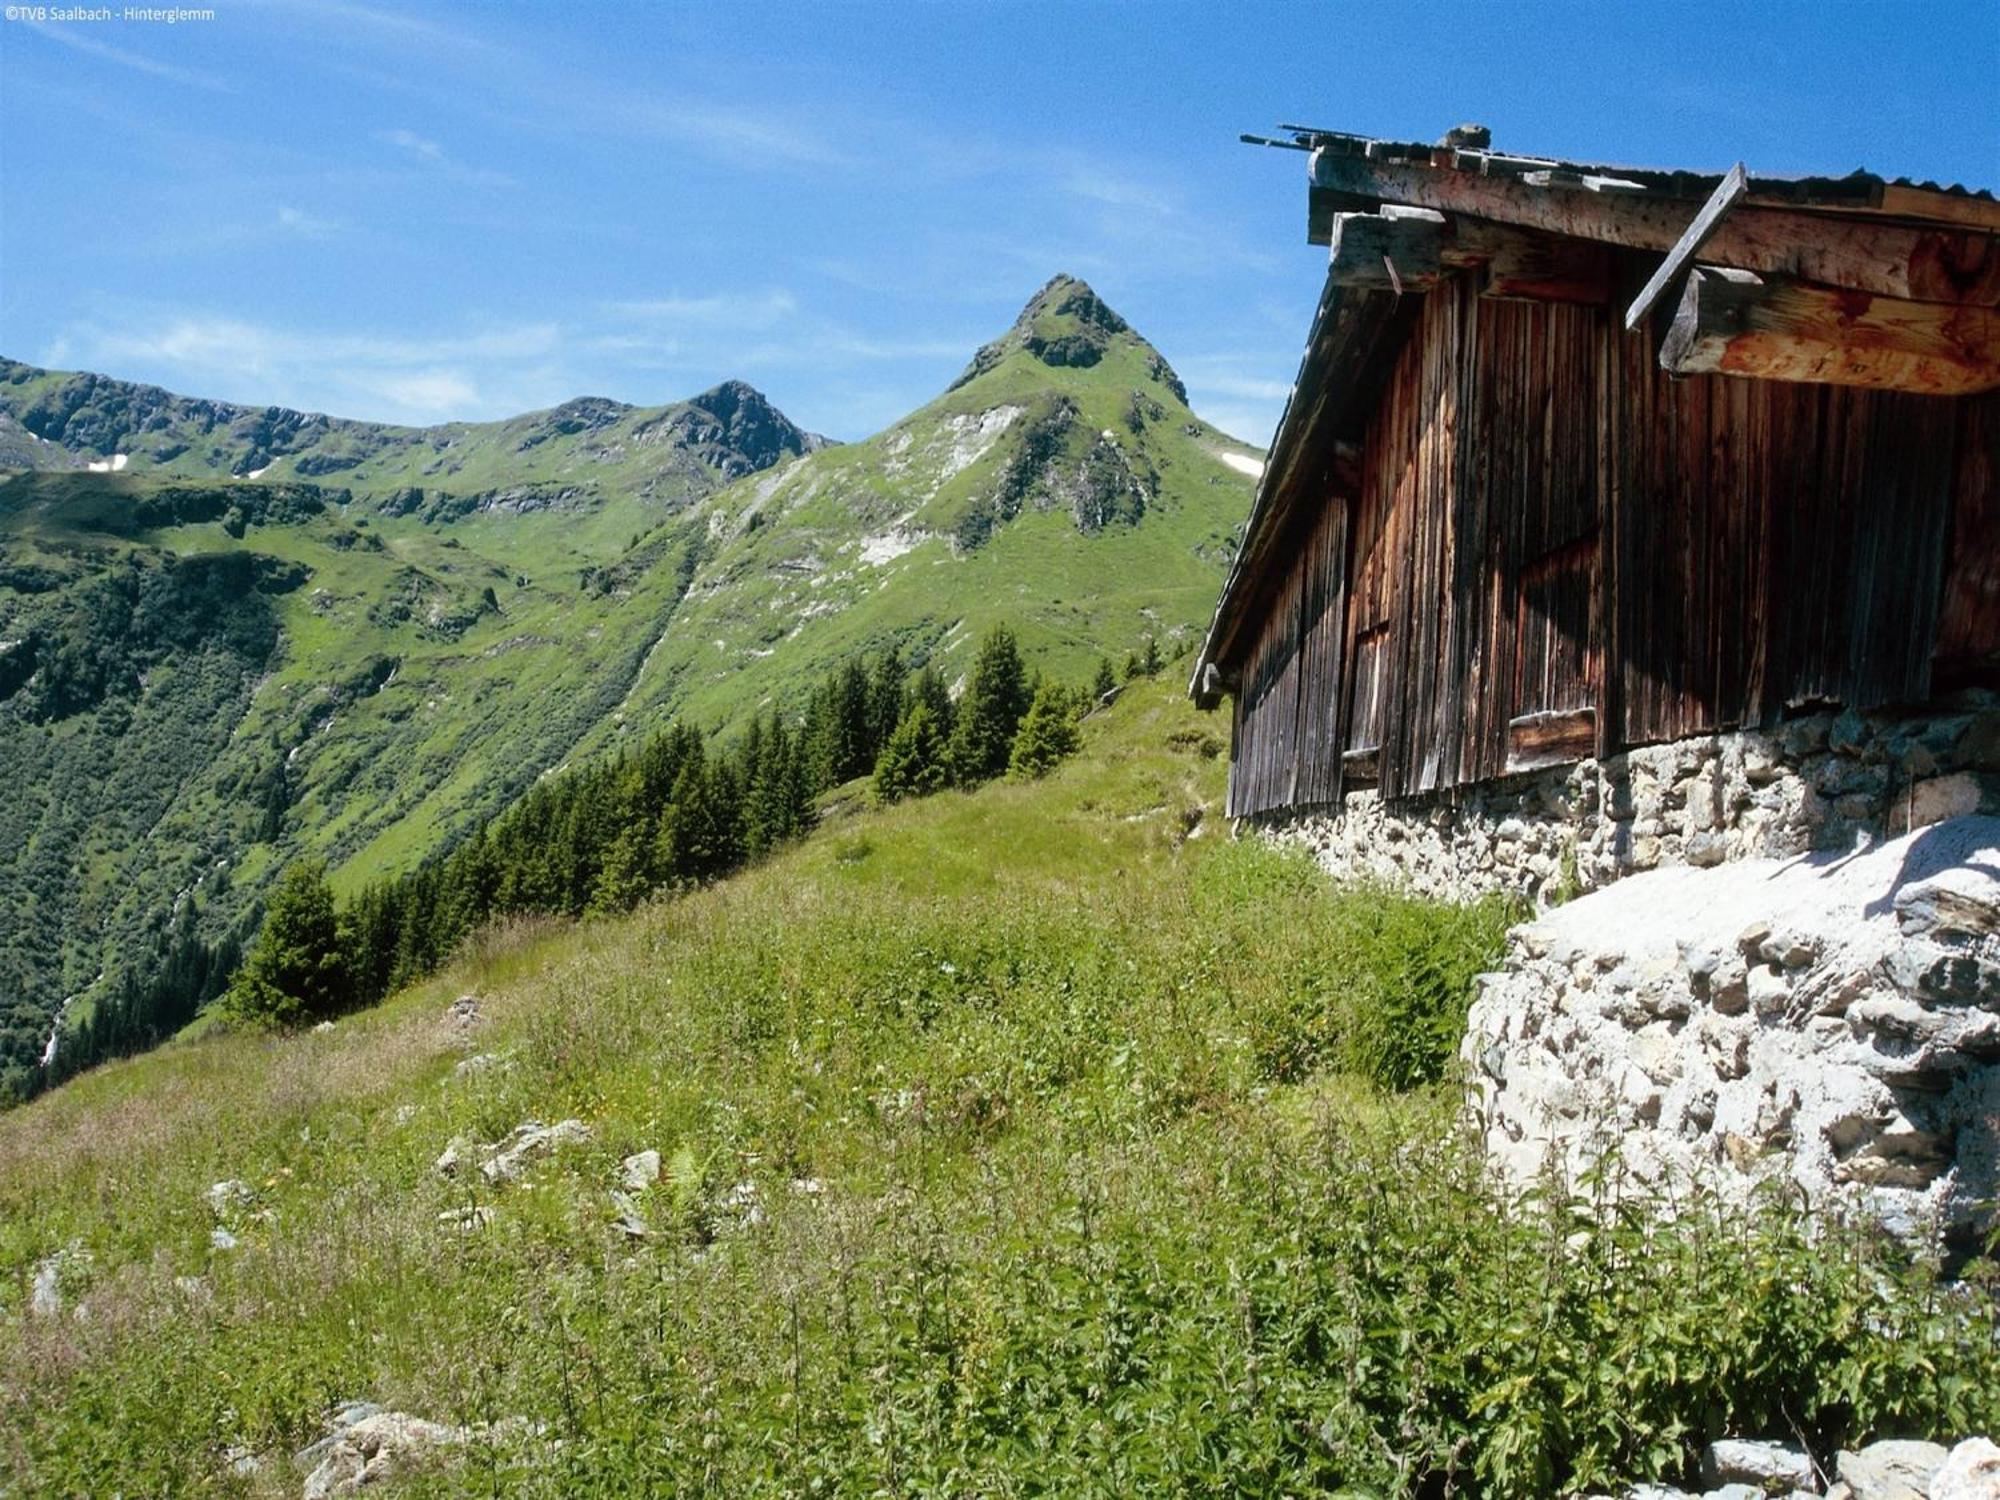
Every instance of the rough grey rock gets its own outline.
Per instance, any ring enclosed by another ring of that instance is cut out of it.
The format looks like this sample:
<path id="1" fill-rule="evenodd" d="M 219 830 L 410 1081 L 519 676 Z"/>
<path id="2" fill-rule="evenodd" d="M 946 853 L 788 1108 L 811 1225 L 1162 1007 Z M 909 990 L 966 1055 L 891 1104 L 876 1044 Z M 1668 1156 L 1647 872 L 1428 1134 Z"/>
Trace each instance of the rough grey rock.
<path id="1" fill-rule="evenodd" d="M 1930 1482 L 1949 1454 L 1939 1443 L 1910 1440 L 1887 1440 L 1870 1444 L 1856 1452 L 1842 1450 L 1836 1460 L 1838 1479 L 1849 1487 L 1855 1500 L 1928 1500 Z"/>
<path id="2" fill-rule="evenodd" d="M 408 1414 L 371 1409 L 343 1423 L 337 1415 L 335 1435 L 298 1455 L 301 1468 L 311 1461 L 307 1455 L 318 1455 L 302 1489 L 304 1500 L 336 1500 L 386 1479 L 399 1468 L 413 1465 L 437 1449 L 462 1445 L 472 1437 L 470 1429 L 428 1421 Z"/>
<path id="3" fill-rule="evenodd" d="M 568 1119 L 549 1126 L 532 1120 L 520 1124 L 504 1141 L 495 1144 L 489 1157 L 481 1163 L 481 1172 L 490 1182 L 499 1183 L 515 1180 L 529 1161 L 538 1156 L 549 1154 L 560 1146 L 587 1141 L 591 1133 L 588 1126 L 576 1119 Z"/>
<path id="4" fill-rule="evenodd" d="M 1815 1490 L 1818 1482 L 1811 1456 L 1802 1449 L 1791 1444 L 1737 1439 L 1721 1439 L 1705 1448 L 1702 1461 L 1702 1480 L 1705 1485 L 1745 1484 L 1757 1487 L 1757 1494 L 1776 1487 L 1798 1490 Z"/>
<path id="5" fill-rule="evenodd" d="M 1952 1449 L 1931 1481 L 1928 1500 L 2000 1500 L 2000 1446 L 1983 1437 L 1973 1437 L 1962 1442 Z"/>
<path id="6" fill-rule="evenodd" d="M 204 1196 L 213 1214 L 218 1218 L 227 1218 L 240 1211 L 249 1208 L 255 1201 L 255 1192 L 249 1185 L 239 1180 L 231 1179 L 216 1182 L 209 1187 Z"/>
<path id="7" fill-rule="evenodd" d="M 1987 764 L 2000 744 L 2000 695 L 1980 690 L 1915 716 L 1816 713 L 1790 722 L 1775 734 L 1752 730 L 1705 735 L 1458 790 L 1450 796 L 1386 806 L 1372 789 L 1347 793 L 1337 813 L 1279 814 L 1258 824 L 1279 839 L 1302 844 L 1338 875 L 1384 880 L 1449 900 L 1508 890 L 1542 907 L 1633 873 L 1670 866 L 1710 867 L 1742 859 L 1787 857 L 1816 850 L 1843 850 L 1971 814 L 2000 814 L 2000 768 Z M 1982 888 L 1941 892 L 1937 901 L 1954 912 L 1993 898 Z"/>
<path id="8" fill-rule="evenodd" d="M 661 1154 L 656 1150 L 648 1149 L 626 1157 L 621 1164 L 621 1183 L 627 1192 L 640 1192 L 649 1188 L 658 1180 L 661 1170 Z"/>

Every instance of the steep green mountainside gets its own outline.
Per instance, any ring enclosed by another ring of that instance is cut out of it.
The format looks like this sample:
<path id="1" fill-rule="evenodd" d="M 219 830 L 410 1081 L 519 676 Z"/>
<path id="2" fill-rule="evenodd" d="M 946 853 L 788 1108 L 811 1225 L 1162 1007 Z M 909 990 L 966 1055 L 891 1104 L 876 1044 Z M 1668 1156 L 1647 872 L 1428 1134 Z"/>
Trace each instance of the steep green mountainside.
<path id="1" fill-rule="evenodd" d="M 1216 728 L 1169 681 L 1143 680 L 1082 724 L 1083 750 L 1051 774 L 841 817 L 740 876 L 614 920 L 491 929 L 436 978 L 319 1032 L 209 1037 L 101 1068 L 0 1119 L 0 1489 L 11 1495 L 782 1496 L 1476 1496 L 1528 1500 L 1694 1481 L 1701 1446 L 1717 1433 L 1811 1442 L 1822 1461 L 1875 1435 L 1955 1439 L 2000 1423 L 2000 1358 L 1991 1278 L 1950 1285 L 1885 1237 L 1825 1221 L 1812 1231 L 1777 1197 L 1739 1215 L 1688 1197 L 1664 1225 L 1629 1181 L 1614 1204 L 1551 1181 L 1529 1202 L 1497 1202 L 1453 1088 L 1390 1093 L 1369 1061 L 1415 1045 L 1436 1066 L 1458 1044 L 1469 974 L 1498 951 L 1492 916 L 1331 887 L 1314 865 L 1216 827 L 1224 772 Z"/>
<path id="2" fill-rule="evenodd" d="M 591 396 L 503 421 L 416 428 L 347 420 L 281 408 L 254 408 L 180 396 L 158 388 L 90 374 L 48 371 L 0 358 L 0 467 L 89 471 L 200 480 L 310 481 L 344 488 L 385 516 L 435 524 L 496 520 L 513 547 L 554 541 L 600 560 L 620 552 L 634 532 L 735 479 L 827 446 L 827 440 L 797 428 L 752 387 L 733 380 L 682 403 L 642 408 Z"/>
<path id="3" fill-rule="evenodd" d="M 656 411 L 581 402 L 516 422 L 414 431 L 250 412 L 97 379 L 7 368 L 0 454 L 31 448 L 42 467 L 0 481 L 0 775 L 24 791 L 0 804 L 0 1076 L 33 1064 L 66 997 L 85 1008 L 194 901 L 208 936 L 242 929 L 277 870 L 302 854 L 326 858 L 344 891 L 448 846 L 544 775 L 635 741 L 677 716 L 726 732 L 772 698 L 790 702 L 838 660 L 893 645 L 956 676 L 987 624 L 1010 622 L 1037 667 L 1083 682 L 1097 660 L 1190 633 L 1205 619 L 1247 507 L 1258 455 L 1195 418 L 1167 362 L 1080 282 L 1057 277 L 940 399 L 863 444 L 822 448 L 737 386 Z M 571 483 L 596 489 L 542 506 L 494 497 Z M 558 431 L 576 407 L 616 414 L 604 425 Z M 686 441 L 647 446 L 641 435 L 678 421 Z M 367 452 L 329 477 L 321 460 Z"/>
<path id="4" fill-rule="evenodd" d="M 1083 282 L 1057 276 L 1033 298 L 1007 334 L 981 349 L 949 391 L 872 439 L 820 452 L 725 490 L 704 507 L 711 547 L 674 625 L 636 683 L 632 703 L 727 720 L 744 703 L 802 688 L 831 659 L 896 643 L 912 659 L 959 663 L 986 626 L 1006 621 L 1045 667 L 1084 680 L 1100 652 L 1122 654 L 1151 634 L 1164 643 L 1185 640 L 1206 621 L 1246 510 L 1262 455 L 1196 418 L 1170 365 Z"/>

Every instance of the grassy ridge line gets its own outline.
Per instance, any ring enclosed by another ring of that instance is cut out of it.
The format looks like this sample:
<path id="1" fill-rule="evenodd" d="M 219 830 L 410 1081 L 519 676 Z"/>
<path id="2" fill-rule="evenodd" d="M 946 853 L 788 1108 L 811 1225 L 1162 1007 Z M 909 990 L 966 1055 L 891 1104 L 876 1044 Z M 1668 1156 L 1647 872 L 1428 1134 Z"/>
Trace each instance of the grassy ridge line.
<path id="1" fill-rule="evenodd" d="M 1157 682 L 1086 722 L 1085 751 L 1041 784 L 1002 784 L 839 819 L 762 868 L 620 921 L 493 932 L 447 973 L 319 1036 L 214 1039 L 110 1066 L 0 1121 L 0 1463 L 21 1493 L 297 1494 L 286 1456 L 317 1436 L 332 1405 L 357 1396 L 454 1423 L 527 1417 L 541 1432 L 409 1475 L 403 1494 L 928 1494 L 1413 1493 L 1429 1482 L 1524 1498 L 1679 1472 L 1708 1431 L 1963 1433 L 2000 1419 L 1992 1299 L 1974 1289 L 1947 1297 L 1885 1247 L 1834 1235 L 1814 1246 L 1782 1212 L 1732 1221 L 1692 1206 L 1673 1234 L 1561 1199 L 1502 1213 L 1451 1126 L 1448 1097 L 1383 1094 L 1326 1066 L 1350 1055 L 1384 986 L 1431 966 L 1453 920 L 1373 894 L 1338 898 L 1308 864 L 1219 836 L 1215 727 Z M 585 1120 L 594 1133 L 505 1188 L 431 1169 L 449 1141 L 494 1141 L 525 1118 Z M 621 1157 L 657 1148 L 668 1171 L 637 1206 L 657 1232 L 635 1241 L 611 1227 Z M 87 1317 L 24 1315 L 32 1268 L 71 1244 L 64 1294 Z M 243 1180 L 255 1200 L 226 1216 L 238 1248 L 212 1249 L 211 1183 Z M 472 989 L 488 1019 L 466 1039 L 441 1019 L 448 1000 Z M 492 1220 L 468 1233 L 438 1218 L 481 1208 Z M 230 1472 L 235 1449 L 265 1455 L 257 1475 Z M 1453 944 L 1492 943 L 1475 922 Z M 461 1075 L 468 1050 L 498 1061 Z"/>

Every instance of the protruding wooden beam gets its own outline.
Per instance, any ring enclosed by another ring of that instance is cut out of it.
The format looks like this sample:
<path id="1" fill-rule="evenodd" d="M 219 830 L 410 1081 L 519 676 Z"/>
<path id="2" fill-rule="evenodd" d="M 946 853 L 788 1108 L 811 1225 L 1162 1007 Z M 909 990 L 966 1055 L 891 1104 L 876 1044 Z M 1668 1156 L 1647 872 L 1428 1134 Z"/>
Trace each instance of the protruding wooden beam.
<path id="1" fill-rule="evenodd" d="M 1444 217 L 1435 211 L 1403 209 L 1393 214 L 1337 214 L 1333 223 L 1328 277 L 1338 286 L 1401 293 L 1425 292 L 1437 285 L 1445 273 L 1440 259 L 1447 232 Z"/>
<path id="2" fill-rule="evenodd" d="M 1775 275 L 1911 300 L 1992 307 L 2000 304 L 2000 237 L 1968 229 L 1914 227 L 1857 214 L 1814 213 L 1761 206 L 1752 197 L 1718 227 L 1702 259 Z M 1580 187 L 1535 187 L 1513 178 L 1396 162 L 1379 162 L 1319 149 L 1311 158 L 1316 199 L 1329 193 L 1377 204 L 1396 203 L 1485 218 L 1545 232 L 1663 252 L 1672 248 L 1688 226 L 1688 201 L 1661 193 L 1592 192 Z"/>
<path id="3" fill-rule="evenodd" d="M 1485 272 L 1481 295 L 1488 298 L 1604 305 L 1611 297 L 1612 268 L 1610 247 L 1594 242 L 1521 230 L 1511 226 L 1460 216 L 1450 220 L 1452 236 L 1443 258 L 1447 265 L 1483 265 Z"/>
<path id="4" fill-rule="evenodd" d="M 1724 217 L 1748 192 L 1748 177 L 1746 165 L 1740 160 L 1722 180 L 1656 269 L 1626 312 L 1624 327 L 1629 334 L 1638 328 L 1673 282 L 1692 266 L 1696 255 L 1720 229 Z"/>
<path id="5" fill-rule="evenodd" d="M 1766 379 L 1839 384 L 1945 395 L 1965 395 L 2000 387 L 2000 314 L 1989 308 L 1950 307 L 1758 277 L 1750 272 L 1702 267 L 1692 273 L 1659 356 L 1662 369 L 1681 375 L 1716 373 Z"/>

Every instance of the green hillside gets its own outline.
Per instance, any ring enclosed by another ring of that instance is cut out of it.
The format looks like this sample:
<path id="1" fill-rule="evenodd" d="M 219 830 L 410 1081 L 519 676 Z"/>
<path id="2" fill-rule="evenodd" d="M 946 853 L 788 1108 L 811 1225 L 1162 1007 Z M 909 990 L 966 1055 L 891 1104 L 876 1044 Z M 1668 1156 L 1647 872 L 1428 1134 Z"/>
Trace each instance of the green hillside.
<path id="1" fill-rule="evenodd" d="M 132 966 L 147 964 L 189 901 L 204 937 L 243 934 L 275 872 L 301 855 L 326 859 L 342 891 L 415 864 L 512 802 L 539 777 L 637 741 L 676 717 L 726 732 L 775 696 L 794 698 L 836 662 L 892 645 L 955 676 L 987 625 L 1011 622 L 1035 666 L 1084 682 L 1097 660 L 1189 635 L 1205 618 L 1248 505 L 1256 454 L 1196 419 L 1166 361 L 1080 282 L 1057 277 L 940 399 L 866 443 L 825 448 L 734 384 L 667 409 L 584 401 L 510 422 L 406 430 L 223 406 L 96 378 L 0 366 L 0 436 L 41 466 L 0 480 L 0 773 L 29 791 L 0 807 L 0 1078 L 33 1065 L 67 996 L 82 1014 Z"/>
<path id="2" fill-rule="evenodd" d="M 208 401 L 88 373 L 48 371 L 0 358 L 0 467 L 76 470 L 193 480 L 305 481 L 344 488 L 384 515 L 489 536 L 502 551 L 569 554 L 601 561 L 622 552 L 632 533 L 732 480 L 826 446 L 826 440 L 798 429 L 753 388 L 733 380 L 682 403 L 642 408 L 590 396 L 503 421 L 412 428 Z"/>
<path id="3" fill-rule="evenodd" d="M 1058 276 L 1035 296 L 1006 335 L 981 349 L 960 379 L 942 396 L 870 440 L 824 451 L 723 492 L 705 507 L 712 544 L 678 619 L 635 686 L 632 703 L 727 720 L 747 701 L 796 689 L 836 658 L 897 643 L 910 656 L 960 662 L 986 626 L 1007 621 L 1042 664 L 1083 681 L 1100 653 L 1123 654 L 1149 637 L 1184 642 L 1205 624 L 1244 516 L 1261 455 L 1196 418 L 1168 362 L 1081 282 Z"/>
<path id="4" fill-rule="evenodd" d="M 1820 1453 L 1875 1435 L 1954 1437 L 2000 1421 L 1991 1286 L 1946 1287 L 1884 1238 L 1802 1221 L 1776 1201 L 1742 1217 L 1683 1200 L 1671 1225 L 1581 1192 L 1499 1203 L 1445 1091 L 1386 1092 L 1375 1060 L 1421 1034 L 1432 1073 L 1462 1024 L 1466 975 L 1494 955 L 1498 917 L 1331 888 L 1314 866 L 1219 828 L 1220 743 L 1171 682 L 1144 681 L 1083 724 L 1083 751 L 1049 776 L 840 817 L 746 874 L 612 922 L 521 923 L 488 932 L 437 978 L 318 1033 L 211 1037 L 104 1067 L 0 1119 L 0 1490 L 13 1494 L 298 1496 L 312 1474 L 394 1496 L 761 1495 L 1563 1495 L 1691 1476 L 1700 1444 L 1717 1433 L 1806 1438 Z"/>

